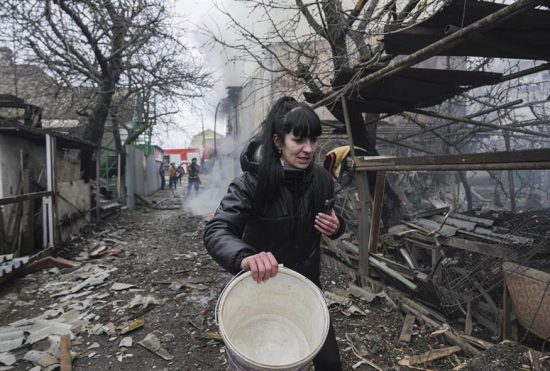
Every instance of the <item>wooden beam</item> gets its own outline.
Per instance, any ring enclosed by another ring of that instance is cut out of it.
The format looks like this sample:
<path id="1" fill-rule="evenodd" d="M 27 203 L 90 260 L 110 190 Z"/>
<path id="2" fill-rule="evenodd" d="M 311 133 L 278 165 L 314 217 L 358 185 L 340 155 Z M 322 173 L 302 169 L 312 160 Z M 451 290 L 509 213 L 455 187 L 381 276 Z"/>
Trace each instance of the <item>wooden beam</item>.
<path id="1" fill-rule="evenodd" d="M 399 341 L 402 342 L 406 343 L 410 343 L 414 324 L 416 317 L 415 315 L 408 313 L 405 318 L 401 332 L 399 337 Z"/>
<path id="2" fill-rule="evenodd" d="M 373 200 L 372 213 L 371 218 L 371 222 L 369 234 L 368 251 L 375 253 L 377 250 L 378 241 L 380 232 L 380 221 L 382 212 L 383 204 L 383 198 L 385 186 L 385 171 L 380 171 L 376 173 L 376 177 L 375 192 Z"/>
<path id="3" fill-rule="evenodd" d="M 367 174 L 365 172 L 356 174 L 357 187 L 359 200 L 358 231 L 359 252 L 358 269 L 359 286 L 365 286 L 367 282 L 369 270 L 369 239 L 370 231 L 369 233 L 370 223 L 368 223 L 367 215 L 369 215 L 369 206 L 371 197 L 368 186 Z"/>
<path id="4" fill-rule="evenodd" d="M 5 205 L 19 202 L 24 201 L 40 198 L 47 196 L 52 196 L 54 192 L 48 191 L 44 191 L 40 192 L 36 192 L 20 195 L 1 198 L 0 199 L 0 205 Z"/>
<path id="5" fill-rule="evenodd" d="M 357 172 L 370 171 L 425 171 L 429 170 L 434 171 L 461 170 L 502 170 L 525 169 L 550 169 L 550 149 L 537 149 L 533 150 L 527 150 L 504 152 L 485 153 L 439 156 L 404 157 L 370 156 L 358 157 L 355 163 Z"/>
<path id="6" fill-rule="evenodd" d="M 72 361 L 70 351 L 71 343 L 69 335 L 62 335 L 60 339 L 60 371 L 72 371 Z"/>

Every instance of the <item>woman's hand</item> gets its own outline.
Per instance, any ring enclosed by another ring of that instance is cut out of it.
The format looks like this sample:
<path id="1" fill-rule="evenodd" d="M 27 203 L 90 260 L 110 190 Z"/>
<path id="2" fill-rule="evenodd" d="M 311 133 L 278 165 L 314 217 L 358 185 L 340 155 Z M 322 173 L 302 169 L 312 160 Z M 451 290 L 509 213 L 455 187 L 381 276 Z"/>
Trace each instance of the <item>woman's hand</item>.
<path id="1" fill-rule="evenodd" d="M 276 275 L 278 271 L 278 263 L 277 261 L 271 252 L 262 252 L 257 254 L 249 256 L 245 258 L 241 261 L 241 269 L 246 270 L 250 270 L 253 278 L 257 283 L 264 281 Z"/>
<path id="2" fill-rule="evenodd" d="M 324 213 L 318 213 L 315 219 L 315 223 L 314 227 L 321 233 L 330 236 L 334 235 L 340 228 L 340 224 L 339 220 L 336 215 L 334 210 L 332 208 L 328 214 Z"/>

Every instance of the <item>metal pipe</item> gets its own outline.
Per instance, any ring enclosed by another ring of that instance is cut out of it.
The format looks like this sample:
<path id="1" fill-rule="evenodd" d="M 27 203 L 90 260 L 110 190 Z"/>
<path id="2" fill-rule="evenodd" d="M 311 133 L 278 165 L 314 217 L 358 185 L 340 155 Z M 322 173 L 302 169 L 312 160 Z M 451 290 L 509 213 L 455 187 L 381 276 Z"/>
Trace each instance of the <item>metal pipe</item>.
<path id="1" fill-rule="evenodd" d="M 55 162 L 54 152 L 55 150 L 55 138 L 49 134 L 45 134 L 46 148 L 46 171 L 47 191 L 51 193 L 50 195 L 45 197 L 45 201 L 47 216 L 47 225 L 43 226 L 47 229 L 47 247 L 54 247 L 54 204 L 53 195 L 55 191 Z"/>

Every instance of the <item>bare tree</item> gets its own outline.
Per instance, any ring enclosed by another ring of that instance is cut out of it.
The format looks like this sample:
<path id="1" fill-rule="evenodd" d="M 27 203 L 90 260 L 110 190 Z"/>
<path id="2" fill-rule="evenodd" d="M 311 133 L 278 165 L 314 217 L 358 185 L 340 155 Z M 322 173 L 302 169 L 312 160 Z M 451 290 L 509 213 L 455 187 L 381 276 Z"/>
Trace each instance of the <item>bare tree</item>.
<path id="1" fill-rule="evenodd" d="M 210 30 L 213 41 L 237 52 L 236 60 L 254 62 L 262 69 L 270 72 L 283 87 L 296 90 L 300 93 L 309 91 L 321 96 L 335 96 L 336 92 L 354 93 L 367 68 L 382 69 L 394 60 L 395 56 L 385 53 L 382 37 L 386 26 L 391 26 L 392 30 L 411 26 L 436 12 L 443 1 L 428 2 L 415 0 L 400 2 L 393 0 L 235 0 L 247 8 L 246 18 L 255 20 L 254 28 L 239 19 L 234 9 L 217 8 L 228 18 L 233 37 L 227 37 L 228 30 Z M 477 152 L 483 149 L 506 150 L 529 148 L 528 143 L 548 136 L 548 94 L 549 76 L 543 72 L 550 67 L 548 63 L 512 61 L 465 57 L 447 59 L 450 69 L 502 72 L 504 76 L 501 83 L 471 91 L 430 110 L 419 110 L 388 115 L 364 115 L 356 105 L 349 104 L 352 140 L 354 144 L 375 155 L 378 149 L 376 139 L 408 150 L 410 154 L 455 154 Z M 386 121 L 401 125 L 411 124 L 419 127 L 415 133 L 397 133 L 392 140 L 377 137 L 376 127 Z M 324 105 L 338 121 L 344 122 L 340 101 L 332 99 Z M 472 208 L 472 195 L 465 172 L 459 173 L 456 178 L 464 187 L 469 210 Z M 513 183 L 509 187 L 509 197 L 514 198 Z M 493 138 L 493 146 L 488 143 L 487 138 Z M 288 79 L 294 80 L 295 84 L 287 84 Z M 507 182 L 512 183 L 513 176 L 509 176 Z M 264 84 L 273 84 L 272 79 Z"/>
<path id="2" fill-rule="evenodd" d="M 212 83 L 210 74 L 197 59 L 195 53 L 183 44 L 181 36 L 183 30 L 174 25 L 173 19 L 163 0 L 101 0 L 97 1 L 35 0 L 28 1 L 7 0 L 0 2 L 0 15 L 5 21 L 4 29 L 12 33 L 19 44 L 27 48 L 26 60 L 44 65 L 59 84 L 70 88 L 87 87 L 94 93 L 88 105 L 79 113 L 88 119 L 83 137 L 98 144 L 103 136 L 105 125 L 110 113 L 114 118 L 113 132 L 117 138 L 117 147 L 121 147 L 118 128 L 126 124 L 116 119 L 122 108 L 134 105 L 139 95 L 141 102 L 148 103 L 153 99 L 164 103 L 165 111 L 156 110 L 155 115 L 162 117 L 177 110 L 176 101 L 200 96 Z M 128 141 L 133 140 L 153 122 L 148 115 L 145 120 L 131 127 L 126 125 L 129 132 Z"/>

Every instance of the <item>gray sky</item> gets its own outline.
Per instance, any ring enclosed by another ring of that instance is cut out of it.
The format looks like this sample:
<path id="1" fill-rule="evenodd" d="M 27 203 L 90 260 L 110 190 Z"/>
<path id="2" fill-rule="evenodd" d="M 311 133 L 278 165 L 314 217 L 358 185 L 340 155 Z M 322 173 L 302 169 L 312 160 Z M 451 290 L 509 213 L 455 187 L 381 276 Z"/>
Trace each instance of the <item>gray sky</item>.
<path id="1" fill-rule="evenodd" d="M 221 50 L 208 51 L 203 46 L 206 39 L 197 31 L 197 27 L 206 25 L 210 27 L 215 24 L 223 30 L 225 19 L 219 13 L 214 5 L 215 1 L 221 6 L 228 7 L 238 13 L 239 4 L 231 0 L 177 0 L 173 0 L 175 11 L 179 20 L 185 22 L 185 26 L 189 30 L 187 43 L 197 48 L 202 55 L 203 61 L 209 65 L 215 74 L 216 84 L 213 90 L 208 92 L 204 100 L 195 102 L 196 108 L 180 107 L 182 111 L 177 117 L 179 129 L 174 129 L 167 132 L 162 127 L 155 131 L 155 142 L 165 148 L 184 147 L 188 146 L 192 136 L 201 133 L 204 121 L 204 128 L 214 130 L 214 122 L 216 106 L 225 95 L 225 86 L 239 84 L 244 80 L 244 73 L 236 71 L 231 64 L 227 64 L 226 54 Z M 218 113 L 216 131 L 224 135 L 226 129 L 224 116 Z"/>

